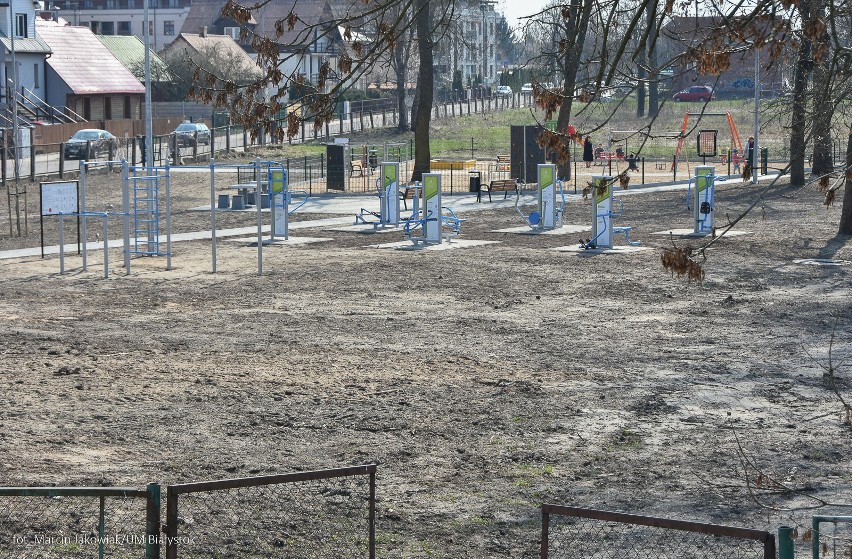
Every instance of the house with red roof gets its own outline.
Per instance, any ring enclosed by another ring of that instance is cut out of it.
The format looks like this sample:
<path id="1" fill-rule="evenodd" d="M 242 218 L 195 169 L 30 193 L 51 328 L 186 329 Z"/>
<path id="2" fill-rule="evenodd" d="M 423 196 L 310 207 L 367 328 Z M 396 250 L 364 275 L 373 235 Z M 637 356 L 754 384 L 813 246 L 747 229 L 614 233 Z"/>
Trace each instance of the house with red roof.
<path id="1" fill-rule="evenodd" d="M 58 21 L 38 18 L 36 22 L 37 35 L 49 46 L 52 54 L 47 60 L 46 77 L 46 102 L 55 107 L 64 107 L 88 120 L 137 119 L 142 118 L 145 87 L 112 53 L 89 28 L 69 25 L 61 17 Z"/>

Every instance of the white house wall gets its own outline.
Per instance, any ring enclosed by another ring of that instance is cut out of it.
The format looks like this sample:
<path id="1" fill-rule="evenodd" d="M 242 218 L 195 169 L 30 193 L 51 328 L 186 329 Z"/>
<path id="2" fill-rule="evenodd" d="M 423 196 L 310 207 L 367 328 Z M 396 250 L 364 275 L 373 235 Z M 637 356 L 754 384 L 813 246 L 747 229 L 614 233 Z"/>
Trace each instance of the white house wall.
<path id="1" fill-rule="evenodd" d="M 60 14 L 72 24 L 90 27 L 92 22 L 113 22 L 114 35 L 118 35 L 118 22 L 130 22 L 130 34 L 136 36 L 144 42 L 144 12 L 140 9 L 111 9 L 109 10 L 80 10 L 73 13 L 66 13 Z M 149 13 L 149 22 L 153 27 L 155 32 L 151 34 L 151 48 L 158 52 L 177 38 L 189 12 L 189 8 L 150 8 Z M 172 22 L 173 34 L 165 35 L 165 22 Z"/>

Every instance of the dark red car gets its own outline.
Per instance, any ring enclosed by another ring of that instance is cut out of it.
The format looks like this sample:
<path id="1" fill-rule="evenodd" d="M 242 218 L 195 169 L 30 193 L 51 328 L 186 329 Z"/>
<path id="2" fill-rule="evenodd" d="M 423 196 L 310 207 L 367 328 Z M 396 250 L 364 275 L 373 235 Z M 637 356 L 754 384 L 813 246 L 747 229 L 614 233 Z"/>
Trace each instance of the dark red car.
<path id="1" fill-rule="evenodd" d="M 713 90 L 710 86 L 692 86 L 673 95 L 673 99 L 680 101 L 708 101 L 715 98 Z"/>

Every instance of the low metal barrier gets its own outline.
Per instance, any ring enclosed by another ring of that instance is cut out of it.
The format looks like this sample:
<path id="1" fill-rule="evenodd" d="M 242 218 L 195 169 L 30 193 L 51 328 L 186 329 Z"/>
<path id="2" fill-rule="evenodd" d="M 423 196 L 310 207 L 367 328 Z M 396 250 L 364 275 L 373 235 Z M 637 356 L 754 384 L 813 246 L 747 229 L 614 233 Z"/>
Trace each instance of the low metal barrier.
<path id="1" fill-rule="evenodd" d="M 375 558 L 375 486 L 376 464 L 345 468 L 173 485 L 167 486 L 166 558 L 173 559 L 181 556 L 196 557 L 217 557 L 264 558 L 273 556 L 322 558 L 357 557 Z"/>
<path id="2" fill-rule="evenodd" d="M 596 510 L 545 504 L 542 509 L 541 559 L 582 556 L 587 559 L 656 559 L 662 557 L 675 557 L 682 559 L 775 559 L 776 541 L 774 535 L 764 531 Z"/>
<path id="3" fill-rule="evenodd" d="M 0 559 L 57 559 L 75 556 L 110 558 L 159 559 L 160 485 L 153 484 L 146 489 L 115 487 L 0 487 Z"/>
<path id="4" fill-rule="evenodd" d="M 812 517 L 812 559 L 847 559 L 852 558 L 852 516 L 833 516 L 820 515 Z M 831 530 L 821 528 L 821 524 L 832 524 Z"/>

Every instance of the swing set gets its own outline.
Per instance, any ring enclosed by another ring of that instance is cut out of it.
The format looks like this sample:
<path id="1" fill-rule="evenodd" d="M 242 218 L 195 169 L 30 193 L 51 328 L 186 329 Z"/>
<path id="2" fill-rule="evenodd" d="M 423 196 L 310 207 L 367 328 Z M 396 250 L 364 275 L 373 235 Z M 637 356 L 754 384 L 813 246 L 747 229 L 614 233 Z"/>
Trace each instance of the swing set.
<path id="1" fill-rule="evenodd" d="M 731 136 L 731 150 L 743 154 L 743 148 L 741 138 L 730 110 L 723 113 L 711 113 L 691 112 L 687 111 L 685 114 L 680 134 L 678 138 L 678 143 L 672 165 L 671 170 L 676 174 L 681 152 L 684 148 L 685 144 L 686 134 L 690 116 L 707 117 L 725 117 Z M 723 163 L 727 161 L 723 160 Z"/>

